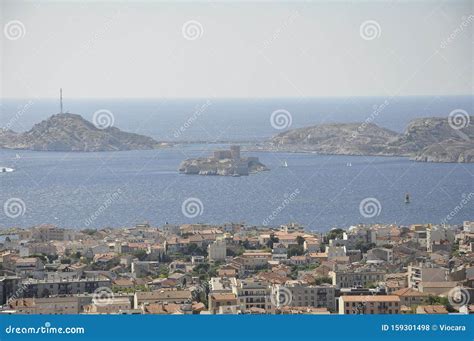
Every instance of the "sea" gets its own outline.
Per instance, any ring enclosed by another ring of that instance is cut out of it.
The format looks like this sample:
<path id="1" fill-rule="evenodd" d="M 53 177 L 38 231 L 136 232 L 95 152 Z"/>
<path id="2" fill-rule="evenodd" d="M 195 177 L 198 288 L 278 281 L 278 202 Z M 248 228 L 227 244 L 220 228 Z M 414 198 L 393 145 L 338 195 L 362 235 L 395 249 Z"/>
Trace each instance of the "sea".
<path id="1" fill-rule="evenodd" d="M 291 222 L 300 223 L 310 230 L 323 231 L 336 227 L 376 223 L 407 225 L 416 223 L 457 224 L 474 219 L 474 164 L 422 163 L 399 157 L 338 156 L 297 153 L 250 152 L 244 154 L 258 157 L 271 170 L 247 176 L 233 177 L 185 175 L 176 170 L 183 159 L 210 155 L 216 149 L 227 148 L 230 144 L 262 141 L 285 130 L 319 123 L 371 121 L 389 129 L 401 132 L 410 120 L 418 117 L 435 116 L 447 117 L 452 110 L 462 109 L 472 113 L 473 101 L 469 96 L 453 97 L 351 98 L 297 99 L 191 99 L 185 100 L 141 99 L 65 100 L 65 109 L 91 120 L 97 110 L 106 110 L 113 115 L 114 125 L 124 130 L 151 136 L 158 140 L 175 142 L 173 146 L 156 150 L 85 153 L 44 152 L 0 150 L 0 167 L 14 168 L 14 172 L 0 173 L 0 227 L 27 227 L 43 224 L 51 224 L 68 228 L 95 228 L 132 226 L 143 223 L 159 226 L 166 224 L 200 223 L 219 224 L 235 222 L 251 225 L 276 226 Z M 32 99 L 2 100 L 0 126 L 19 131 L 28 130 L 36 123 L 59 111 L 57 101 Z M 290 123 L 282 129 L 271 124 L 271 114 L 277 110 L 289 113 Z"/>

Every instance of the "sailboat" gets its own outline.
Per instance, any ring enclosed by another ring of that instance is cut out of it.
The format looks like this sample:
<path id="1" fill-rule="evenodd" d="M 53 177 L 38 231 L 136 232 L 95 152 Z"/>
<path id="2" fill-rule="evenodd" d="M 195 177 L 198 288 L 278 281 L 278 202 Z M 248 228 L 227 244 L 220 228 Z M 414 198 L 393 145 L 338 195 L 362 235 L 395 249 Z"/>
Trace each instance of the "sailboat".
<path id="1" fill-rule="evenodd" d="M 406 204 L 410 203 L 410 197 L 409 193 L 406 193 L 405 198 L 405 202 Z"/>
<path id="2" fill-rule="evenodd" d="M 286 168 L 287 166 L 288 168 L 288 164 L 286 160 L 285 160 L 282 165 L 282 167 Z"/>

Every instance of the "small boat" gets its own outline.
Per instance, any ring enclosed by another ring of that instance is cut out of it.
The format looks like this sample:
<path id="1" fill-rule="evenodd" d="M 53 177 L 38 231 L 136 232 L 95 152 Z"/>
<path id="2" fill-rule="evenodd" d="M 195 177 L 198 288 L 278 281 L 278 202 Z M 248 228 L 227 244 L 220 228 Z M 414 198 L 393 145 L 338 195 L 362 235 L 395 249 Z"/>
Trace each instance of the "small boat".
<path id="1" fill-rule="evenodd" d="M 4 167 L 0 167 L 0 173 L 4 173 L 13 172 L 14 170 L 15 169 Z"/>
<path id="2" fill-rule="evenodd" d="M 288 164 L 286 160 L 285 160 L 282 165 L 282 167 L 286 168 L 287 166 L 288 168 Z"/>
<path id="3" fill-rule="evenodd" d="M 20 159 L 22 157 L 17 153 L 15 157 L 16 159 Z"/>
<path id="4" fill-rule="evenodd" d="M 410 203 L 410 197 L 409 193 L 406 193 L 405 198 L 405 202 L 406 204 Z"/>
<path id="5" fill-rule="evenodd" d="M 350 162 L 349 162 L 345 165 L 348 167 L 352 167 L 352 163 Z"/>

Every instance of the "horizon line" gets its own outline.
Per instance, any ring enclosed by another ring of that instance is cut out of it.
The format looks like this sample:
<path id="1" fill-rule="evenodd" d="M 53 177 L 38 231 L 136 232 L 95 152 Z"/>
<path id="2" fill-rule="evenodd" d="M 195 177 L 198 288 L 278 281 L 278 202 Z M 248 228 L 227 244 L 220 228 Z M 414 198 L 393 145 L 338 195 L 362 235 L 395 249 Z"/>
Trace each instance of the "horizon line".
<path id="1" fill-rule="evenodd" d="M 253 101 L 262 100 L 296 100 L 319 99 L 335 99 L 339 98 L 343 99 L 352 98 L 429 98 L 438 97 L 442 98 L 451 97 L 474 97 L 474 94 L 459 94 L 437 95 L 430 94 L 408 95 L 399 95 L 395 96 L 385 95 L 358 95 L 354 96 L 348 95 L 320 96 L 307 96 L 303 97 L 299 96 L 285 96 L 263 97 L 224 97 L 226 96 L 218 97 L 209 96 L 183 97 L 107 97 L 84 97 L 80 96 L 76 97 L 66 97 L 67 99 L 78 100 L 174 100 L 222 100 L 255 100 Z M 39 97 L 35 96 L 23 97 L 0 97 L 0 101 L 9 100 L 24 100 L 34 98 L 37 100 L 58 100 L 58 97 Z"/>

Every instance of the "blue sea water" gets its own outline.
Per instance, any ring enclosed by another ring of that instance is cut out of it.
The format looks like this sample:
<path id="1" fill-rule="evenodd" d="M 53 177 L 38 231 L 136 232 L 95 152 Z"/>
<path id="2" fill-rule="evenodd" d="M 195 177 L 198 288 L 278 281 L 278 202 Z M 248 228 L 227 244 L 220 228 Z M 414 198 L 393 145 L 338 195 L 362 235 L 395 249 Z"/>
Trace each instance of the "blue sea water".
<path id="1" fill-rule="evenodd" d="M 152 224 L 204 222 L 209 223 L 239 222 L 275 225 L 296 221 L 314 230 L 325 230 L 336 226 L 343 227 L 358 223 L 441 223 L 474 189 L 474 164 L 441 164 L 413 162 L 405 158 L 337 156 L 324 156 L 311 154 L 255 153 L 272 170 L 245 177 L 195 176 L 179 174 L 176 169 L 184 158 L 207 155 L 215 145 L 185 145 L 162 150 L 144 151 L 92 153 L 71 153 L 22 151 L 18 160 L 15 151 L 0 150 L 0 161 L 16 168 L 16 172 L 0 174 L 0 204 L 4 205 L 9 198 L 20 198 L 24 204 L 24 214 L 12 219 L 0 211 L 0 227 L 21 226 L 25 227 L 43 223 L 50 223 L 70 228 L 131 226 L 137 223 L 148 222 Z M 182 213 L 182 203 L 189 198 L 198 198 L 202 203 L 198 215 L 191 218 Z M 474 219 L 473 200 L 455 213 L 450 222 L 458 224 L 465 220 Z M 365 217 L 360 210 L 360 202 L 367 198 L 374 198 L 380 203 L 373 217 Z M 407 191 L 412 197 L 408 205 L 404 201 Z M 281 167 L 285 160 L 289 167 Z"/>
<path id="2" fill-rule="evenodd" d="M 276 225 L 293 221 L 299 222 L 311 229 L 325 230 L 337 226 L 342 227 L 360 223 L 440 223 L 451 213 L 450 223 L 459 224 L 474 217 L 474 164 L 447 164 L 417 163 L 404 158 L 334 156 L 307 154 L 253 153 L 272 170 L 246 177 L 219 177 L 185 176 L 176 171 L 182 159 L 210 154 L 217 144 L 180 144 L 163 150 L 95 153 L 67 153 L 0 150 L 0 166 L 16 168 L 14 173 L 0 173 L 0 227 L 20 226 L 25 227 L 45 223 L 71 228 L 128 226 L 144 222 L 153 224 L 202 222 L 211 223 L 237 222 Z M 371 117 L 376 124 L 400 132 L 412 118 L 428 116 L 447 116 L 452 110 L 460 108 L 472 113 L 473 99 L 469 96 L 447 97 L 295 99 L 224 100 L 220 99 L 170 100 L 65 100 L 65 109 L 91 120 L 95 110 L 106 109 L 113 113 L 116 126 L 124 130 L 148 135 L 160 140 L 203 141 L 259 141 L 278 133 L 269 122 L 273 110 L 284 109 L 291 113 L 293 128 L 325 122 L 356 122 Z M 32 99 L 4 100 L 0 108 L 0 126 L 22 131 L 30 129 L 32 125 L 58 111 L 57 101 Z M 191 218 L 182 212 L 182 204 L 189 198 L 198 198 L 202 204 L 197 216 Z M 22 210 L 18 217 L 9 217 L 1 208 L 12 198 L 21 199 Z M 360 211 L 360 203 L 368 197 L 376 213 Z M 405 204 L 405 193 L 410 193 L 411 203 Z M 185 127 L 183 134 L 174 133 L 181 127 Z M 289 167 L 281 167 L 285 160 Z"/>

